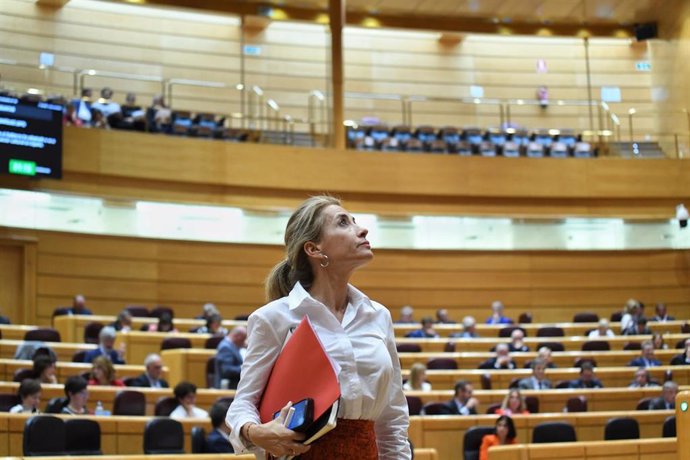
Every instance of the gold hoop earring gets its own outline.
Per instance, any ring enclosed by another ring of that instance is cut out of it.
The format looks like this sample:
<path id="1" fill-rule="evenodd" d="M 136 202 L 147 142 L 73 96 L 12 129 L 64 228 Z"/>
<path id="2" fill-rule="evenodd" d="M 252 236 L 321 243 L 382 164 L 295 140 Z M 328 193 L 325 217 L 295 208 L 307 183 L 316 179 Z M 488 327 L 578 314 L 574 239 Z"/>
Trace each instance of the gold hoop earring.
<path id="1" fill-rule="evenodd" d="M 324 268 L 328 267 L 330 263 L 329 259 L 327 255 L 323 254 L 323 257 L 320 263 L 320 265 L 323 269 Z"/>

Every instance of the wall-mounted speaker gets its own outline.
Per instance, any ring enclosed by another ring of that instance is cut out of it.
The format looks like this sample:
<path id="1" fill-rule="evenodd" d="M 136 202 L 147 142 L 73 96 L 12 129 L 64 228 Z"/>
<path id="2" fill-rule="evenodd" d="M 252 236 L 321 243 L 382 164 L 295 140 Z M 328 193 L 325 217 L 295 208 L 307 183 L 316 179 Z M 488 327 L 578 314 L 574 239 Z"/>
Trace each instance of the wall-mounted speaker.
<path id="1" fill-rule="evenodd" d="M 658 37 L 657 24 L 656 22 L 651 22 L 649 23 L 639 23 L 634 25 L 634 30 L 637 41 L 641 41 Z"/>

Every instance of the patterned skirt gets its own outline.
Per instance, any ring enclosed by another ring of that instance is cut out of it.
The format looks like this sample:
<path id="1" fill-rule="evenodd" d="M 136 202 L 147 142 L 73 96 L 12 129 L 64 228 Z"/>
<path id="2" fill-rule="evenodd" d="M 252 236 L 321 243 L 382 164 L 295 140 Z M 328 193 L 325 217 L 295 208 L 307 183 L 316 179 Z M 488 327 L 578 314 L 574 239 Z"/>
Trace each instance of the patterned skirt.
<path id="1" fill-rule="evenodd" d="M 301 460 L 378 460 L 378 454 L 374 425 L 374 421 L 367 420 L 338 419 L 336 427 L 331 431 L 312 444 L 310 451 L 295 458 Z"/>

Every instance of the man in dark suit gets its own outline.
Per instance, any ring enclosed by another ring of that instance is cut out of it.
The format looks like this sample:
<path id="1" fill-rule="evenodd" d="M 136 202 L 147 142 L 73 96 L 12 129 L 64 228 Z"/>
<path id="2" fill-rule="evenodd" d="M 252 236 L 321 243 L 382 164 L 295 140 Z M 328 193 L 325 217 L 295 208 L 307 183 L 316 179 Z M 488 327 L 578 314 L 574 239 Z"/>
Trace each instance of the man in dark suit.
<path id="1" fill-rule="evenodd" d="M 476 415 L 479 403 L 477 399 L 473 397 L 473 387 L 468 381 L 458 381 L 455 386 L 455 391 L 454 398 L 446 404 L 451 414 L 456 415 Z"/>
<path id="2" fill-rule="evenodd" d="M 645 340 L 642 344 L 641 356 L 629 362 L 629 366 L 646 368 L 660 366 L 661 362 L 655 358 L 654 351 L 654 344 L 649 340 Z"/>
<path id="3" fill-rule="evenodd" d="M 161 358 L 158 354 L 152 353 L 145 358 L 144 364 L 147 370 L 139 376 L 127 381 L 127 386 L 139 387 L 162 388 L 169 388 L 169 385 L 167 381 L 161 378 L 161 375 L 163 366 Z"/>
<path id="4" fill-rule="evenodd" d="M 546 362 L 540 359 L 535 359 L 532 364 L 533 375 L 529 377 L 521 379 L 518 383 L 518 388 L 522 390 L 529 390 L 550 389 L 552 386 L 550 380 L 545 377 Z"/>
<path id="5" fill-rule="evenodd" d="M 92 312 L 86 307 L 85 302 L 85 297 L 80 294 L 73 296 L 73 301 L 72 306 L 67 310 L 67 314 L 76 315 L 92 315 Z"/>
<path id="6" fill-rule="evenodd" d="M 210 414 L 213 430 L 206 438 L 206 453 L 235 453 L 229 441 L 230 428 L 225 423 L 225 417 L 229 407 L 229 403 L 217 402 L 211 407 Z"/>
<path id="7" fill-rule="evenodd" d="M 582 364 L 580 371 L 580 378 L 570 381 L 570 388 L 584 389 L 599 388 L 603 388 L 603 385 L 600 380 L 595 377 L 594 370 L 592 364 L 588 362 Z"/>
<path id="8" fill-rule="evenodd" d="M 675 409 L 675 399 L 678 392 L 678 385 L 672 381 L 668 381 L 664 383 L 661 396 L 657 398 L 652 399 L 649 404 L 648 409 L 651 410 L 670 410 Z"/>
<path id="9" fill-rule="evenodd" d="M 240 379 L 240 372 L 243 361 L 243 357 L 241 351 L 244 347 L 247 335 L 245 327 L 238 326 L 232 329 L 228 335 L 220 342 L 217 348 L 216 358 L 215 362 L 216 370 L 215 374 L 216 386 L 224 380 L 228 380 L 228 389 L 236 389 Z"/>
<path id="10" fill-rule="evenodd" d="M 509 349 L 508 344 L 504 343 L 500 343 L 496 345 L 496 356 L 485 361 L 480 364 L 479 369 L 516 369 L 516 364 L 511 358 L 509 354 Z"/>
<path id="11" fill-rule="evenodd" d="M 114 328 L 110 326 L 107 326 L 102 328 L 99 334 L 99 345 L 96 349 L 88 351 L 85 356 L 84 362 L 90 363 L 97 357 L 102 355 L 107 357 L 114 364 L 126 364 L 122 356 L 122 350 L 118 351 L 113 348 L 116 336 L 116 332 Z"/>

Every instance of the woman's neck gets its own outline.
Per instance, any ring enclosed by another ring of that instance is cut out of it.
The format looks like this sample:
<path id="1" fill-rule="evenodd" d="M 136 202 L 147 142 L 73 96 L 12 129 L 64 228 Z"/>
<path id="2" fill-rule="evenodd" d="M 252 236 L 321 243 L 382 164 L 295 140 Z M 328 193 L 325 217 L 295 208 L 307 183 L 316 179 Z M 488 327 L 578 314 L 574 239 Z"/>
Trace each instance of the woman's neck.
<path id="1" fill-rule="evenodd" d="M 325 278 L 327 277 L 317 277 L 314 281 L 309 291 L 311 296 L 322 303 L 341 321 L 348 303 L 348 279 L 335 279 L 332 277 Z"/>

